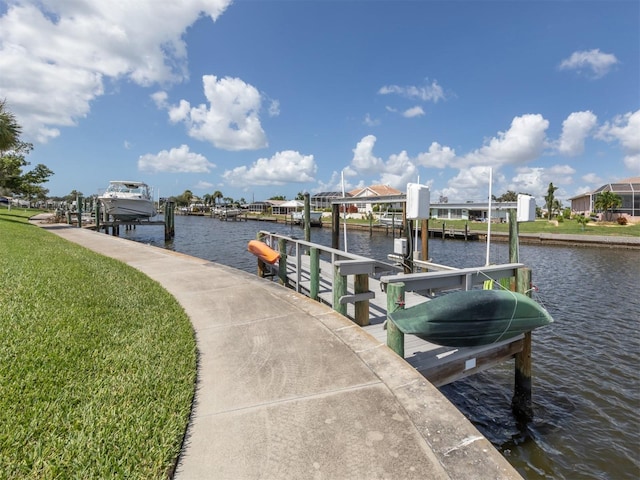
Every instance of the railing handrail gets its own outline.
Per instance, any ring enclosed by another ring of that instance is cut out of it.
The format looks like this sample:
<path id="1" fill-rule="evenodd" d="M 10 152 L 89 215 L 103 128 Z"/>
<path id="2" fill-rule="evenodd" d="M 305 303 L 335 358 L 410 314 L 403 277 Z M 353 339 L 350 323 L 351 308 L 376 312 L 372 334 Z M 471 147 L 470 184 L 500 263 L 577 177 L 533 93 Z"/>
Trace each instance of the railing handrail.
<path id="1" fill-rule="evenodd" d="M 341 259 L 365 261 L 374 263 L 377 266 L 388 268 L 392 267 L 393 265 L 377 260 L 325 246 L 315 243 L 295 238 L 286 235 L 260 230 L 259 234 L 261 238 L 265 237 L 269 237 L 272 239 L 276 239 L 276 242 L 271 241 L 271 247 L 274 248 L 274 245 L 277 245 L 277 239 L 284 239 L 288 242 L 294 243 L 297 247 L 302 246 L 310 248 L 315 248 L 324 253 L 331 255 L 331 262 L 332 264 Z"/>
<path id="2" fill-rule="evenodd" d="M 507 264 L 466 268 L 455 270 L 403 274 L 382 276 L 380 279 L 381 288 L 386 291 L 387 284 L 401 282 L 405 284 L 405 291 L 425 291 L 430 289 L 449 288 L 457 288 L 470 289 L 474 284 L 478 284 L 488 280 L 498 280 L 501 278 L 511 277 L 515 276 L 518 269 L 526 267 L 521 263 L 511 263 Z"/>

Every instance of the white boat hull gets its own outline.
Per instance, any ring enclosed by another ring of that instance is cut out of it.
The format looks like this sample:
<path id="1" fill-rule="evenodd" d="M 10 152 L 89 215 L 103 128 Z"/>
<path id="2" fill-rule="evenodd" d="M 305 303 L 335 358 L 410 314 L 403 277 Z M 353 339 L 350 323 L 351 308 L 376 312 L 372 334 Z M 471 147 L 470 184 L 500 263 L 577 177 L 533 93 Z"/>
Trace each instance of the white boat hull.
<path id="1" fill-rule="evenodd" d="M 148 185 L 142 182 L 128 181 L 111 181 L 109 186 L 103 195 L 98 197 L 102 204 L 105 212 L 116 220 L 126 221 L 152 217 L 156 215 L 157 213 Z"/>
<path id="2" fill-rule="evenodd" d="M 153 202 L 149 200 L 143 199 L 111 198 L 101 198 L 102 203 L 107 214 L 113 217 L 117 220 L 133 220 L 143 218 L 148 218 L 156 215 L 157 213 Z"/>

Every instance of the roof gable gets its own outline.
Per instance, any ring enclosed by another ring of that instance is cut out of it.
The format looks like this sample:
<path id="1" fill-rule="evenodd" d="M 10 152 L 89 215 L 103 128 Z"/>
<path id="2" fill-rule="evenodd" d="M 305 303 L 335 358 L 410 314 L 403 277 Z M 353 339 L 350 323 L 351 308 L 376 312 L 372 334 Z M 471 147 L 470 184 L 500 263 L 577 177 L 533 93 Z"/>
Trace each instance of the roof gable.
<path id="1" fill-rule="evenodd" d="M 349 192 L 353 197 L 364 197 L 387 196 L 401 195 L 404 193 L 400 191 L 387 185 L 373 185 L 363 188 L 355 189 Z"/>

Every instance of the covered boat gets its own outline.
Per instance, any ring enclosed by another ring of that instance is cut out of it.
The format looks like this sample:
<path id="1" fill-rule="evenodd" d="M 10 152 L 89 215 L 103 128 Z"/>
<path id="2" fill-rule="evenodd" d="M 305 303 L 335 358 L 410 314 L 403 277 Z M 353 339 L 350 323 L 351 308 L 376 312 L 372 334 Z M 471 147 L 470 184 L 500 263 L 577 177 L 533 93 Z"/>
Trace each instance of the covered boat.
<path id="1" fill-rule="evenodd" d="M 137 181 L 111 181 L 108 187 L 104 193 L 97 197 L 103 205 L 106 212 L 116 220 L 135 220 L 155 216 L 157 213 L 150 189 L 146 183 Z"/>
<path id="2" fill-rule="evenodd" d="M 549 324 L 553 322 L 552 317 L 541 305 L 526 295 L 505 290 L 471 290 L 450 293 L 415 306 L 389 314 L 390 318 L 403 333 L 414 335 L 429 342 L 444 346 L 459 347 L 481 346 L 501 341 Z"/>

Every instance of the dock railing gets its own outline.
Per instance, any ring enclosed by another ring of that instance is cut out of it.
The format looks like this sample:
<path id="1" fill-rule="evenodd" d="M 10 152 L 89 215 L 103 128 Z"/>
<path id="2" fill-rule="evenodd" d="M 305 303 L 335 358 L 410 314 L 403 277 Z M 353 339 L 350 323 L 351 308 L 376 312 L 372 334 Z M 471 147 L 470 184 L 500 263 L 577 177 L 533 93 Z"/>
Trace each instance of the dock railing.
<path id="1" fill-rule="evenodd" d="M 369 300 L 375 298 L 375 292 L 369 290 L 369 278 L 395 271 L 399 271 L 401 267 L 391 264 L 284 235 L 260 231 L 257 237 L 271 247 L 279 251 L 281 260 L 277 266 L 259 265 L 258 271 L 271 268 L 271 275 L 278 276 L 280 283 L 290 287 L 301 293 L 306 293 L 315 300 L 320 300 L 320 284 L 329 282 L 328 286 L 331 291 L 331 305 L 334 310 L 346 316 L 348 304 L 353 304 L 355 309 L 354 320 L 358 325 L 367 325 L 369 321 Z M 321 274 L 320 261 L 322 257 L 332 265 L 332 271 Z M 353 281 L 349 282 L 349 277 L 353 277 Z M 348 292 L 350 284 L 352 292 Z"/>
<path id="2" fill-rule="evenodd" d="M 333 309 L 346 316 L 348 304 L 355 304 L 355 322 L 362 326 L 369 324 L 369 300 L 375 298 L 375 292 L 369 290 L 369 279 L 373 278 L 379 281 L 381 290 L 385 293 L 390 284 L 402 283 L 405 291 L 428 295 L 441 290 L 450 290 L 457 289 L 468 290 L 488 280 L 498 281 L 504 278 L 515 278 L 519 269 L 525 266 L 520 263 L 514 263 L 470 268 L 442 270 L 440 265 L 433 264 L 437 271 L 403 274 L 401 265 L 384 262 L 288 236 L 264 231 L 260 231 L 256 237 L 278 251 L 281 256 L 280 264 L 272 266 L 263 265 L 258 268 L 266 276 L 265 269 L 271 269 L 271 275 L 279 278 L 279 282 L 318 301 L 321 281 L 330 291 L 330 303 Z M 321 257 L 331 264 L 331 271 L 327 272 L 325 268 L 320 275 L 320 261 Z M 423 268 L 429 266 L 429 262 L 421 262 Z"/>
<path id="3" fill-rule="evenodd" d="M 388 285 L 394 283 L 403 283 L 406 291 L 410 291 L 422 293 L 448 289 L 454 289 L 471 290 L 473 286 L 483 283 L 488 280 L 498 281 L 503 278 L 507 278 L 516 277 L 518 269 L 526 265 L 519 263 L 509 263 L 511 264 L 492 265 L 488 266 L 439 271 L 403 274 L 388 276 L 382 276 L 380 280 L 382 288 L 385 292 Z"/>

